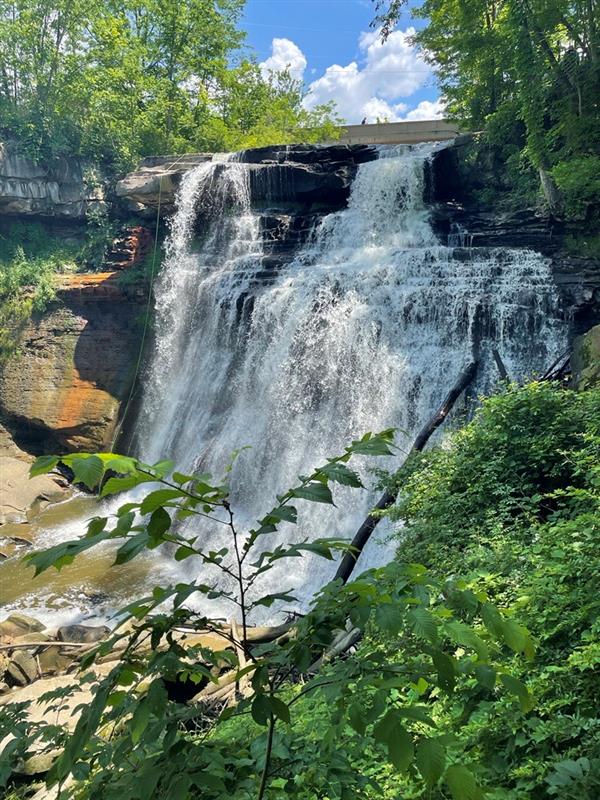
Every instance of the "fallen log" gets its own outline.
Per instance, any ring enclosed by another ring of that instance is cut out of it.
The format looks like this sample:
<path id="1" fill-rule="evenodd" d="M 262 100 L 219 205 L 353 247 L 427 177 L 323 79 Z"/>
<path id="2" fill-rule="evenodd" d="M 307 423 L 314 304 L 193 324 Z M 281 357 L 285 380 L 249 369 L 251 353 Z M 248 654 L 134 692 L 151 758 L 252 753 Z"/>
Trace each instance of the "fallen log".
<path id="1" fill-rule="evenodd" d="M 386 490 L 377 503 L 371 513 L 367 516 L 354 537 L 336 572 L 335 579 L 341 579 L 343 585 L 347 582 L 356 564 L 358 559 L 370 537 L 381 518 L 380 514 L 372 512 L 380 512 L 390 507 L 395 501 L 397 497 L 397 490 Z M 445 420 L 458 398 L 473 379 L 476 372 L 477 362 L 473 360 L 462 370 L 453 386 L 441 405 L 419 432 L 407 457 L 416 452 L 422 451 L 433 433 Z"/>
<path id="2" fill-rule="evenodd" d="M 509 382 L 510 380 L 509 375 L 498 349 L 492 349 L 492 354 L 498 370 L 501 380 Z"/>

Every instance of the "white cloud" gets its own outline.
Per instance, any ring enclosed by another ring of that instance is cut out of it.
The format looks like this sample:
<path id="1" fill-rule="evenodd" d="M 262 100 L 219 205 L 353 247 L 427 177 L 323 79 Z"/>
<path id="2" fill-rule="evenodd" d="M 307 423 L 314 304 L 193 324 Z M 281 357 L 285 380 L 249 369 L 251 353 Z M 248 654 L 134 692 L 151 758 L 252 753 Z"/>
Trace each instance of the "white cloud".
<path id="1" fill-rule="evenodd" d="M 430 120 L 443 118 L 445 114 L 445 105 L 442 100 L 438 98 L 434 102 L 426 100 L 420 102 L 417 107 L 408 112 L 402 119 L 407 120 Z"/>
<path id="2" fill-rule="evenodd" d="M 269 72 L 281 72 L 289 69 L 291 76 L 297 79 L 303 79 L 305 69 L 307 65 L 307 61 L 301 49 L 291 40 L 284 38 L 274 38 L 272 41 L 271 56 L 264 61 L 259 66 L 264 77 L 268 77 Z"/>
<path id="3" fill-rule="evenodd" d="M 364 59 L 363 67 L 354 61 L 345 66 L 335 65 L 328 67 L 323 76 L 312 82 L 309 87 L 310 93 L 305 102 L 308 108 L 331 101 L 335 101 L 339 115 L 348 122 L 358 122 L 364 117 L 373 122 L 379 117 L 391 121 L 399 120 L 408 107 L 398 99 L 408 97 L 424 85 L 432 73 L 416 48 L 409 41 L 415 32 L 413 28 L 408 28 L 404 31 L 394 31 L 383 44 L 380 39 L 379 31 L 363 32 L 359 39 L 359 48 Z"/>

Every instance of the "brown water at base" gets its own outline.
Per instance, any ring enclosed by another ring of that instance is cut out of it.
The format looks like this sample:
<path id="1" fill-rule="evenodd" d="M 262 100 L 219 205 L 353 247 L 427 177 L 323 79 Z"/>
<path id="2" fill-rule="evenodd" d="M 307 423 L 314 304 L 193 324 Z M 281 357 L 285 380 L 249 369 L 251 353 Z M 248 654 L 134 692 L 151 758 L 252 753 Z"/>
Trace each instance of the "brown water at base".
<path id="1" fill-rule="evenodd" d="M 23 557 L 34 549 L 41 549 L 56 544 L 64 538 L 73 539 L 86 532 L 86 520 L 98 514 L 98 500 L 91 497 L 77 496 L 71 499 L 48 507 L 28 524 L 8 524 L 0 527 L 0 543 L 11 542 L 10 557 L 0 562 L 0 618 L 14 609 L 40 617 L 48 624 L 59 624 L 63 618 L 70 620 L 99 617 L 147 593 L 152 562 L 151 557 L 140 557 L 124 565 L 114 566 L 115 545 L 102 545 L 77 556 L 72 564 L 65 566 L 59 572 L 54 567 L 34 578 L 34 569 L 23 561 Z M 69 531 L 67 538 L 60 535 L 61 525 L 71 527 L 76 520 L 81 520 L 81 525 Z M 59 531 L 55 540 L 50 540 L 47 535 L 48 530 Z"/>

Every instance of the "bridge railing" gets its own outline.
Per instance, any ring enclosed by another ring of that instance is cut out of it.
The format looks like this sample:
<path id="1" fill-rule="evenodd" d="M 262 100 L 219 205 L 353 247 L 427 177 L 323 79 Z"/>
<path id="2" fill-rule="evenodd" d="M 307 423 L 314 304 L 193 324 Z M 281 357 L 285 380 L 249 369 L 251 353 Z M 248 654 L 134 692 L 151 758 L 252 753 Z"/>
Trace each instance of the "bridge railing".
<path id="1" fill-rule="evenodd" d="M 443 141 L 452 139 L 463 133 L 454 122 L 441 119 L 428 120 L 393 122 L 357 125 L 347 125 L 340 128 L 341 134 L 338 142 L 344 144 L 413 144 L 426 141 Z"/>

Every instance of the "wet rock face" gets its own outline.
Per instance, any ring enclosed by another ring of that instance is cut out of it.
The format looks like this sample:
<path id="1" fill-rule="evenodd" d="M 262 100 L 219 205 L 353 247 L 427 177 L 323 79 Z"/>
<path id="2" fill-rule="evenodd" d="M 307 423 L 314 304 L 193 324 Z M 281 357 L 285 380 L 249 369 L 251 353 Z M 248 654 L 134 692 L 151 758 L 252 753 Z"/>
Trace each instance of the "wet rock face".
<path id="1" fill-rule="evenodd" d="M 113 272 L 66 277 L 58 292 L 58 302 L 39 319 L 32 320 L 22 336 L 19 352 L 4 365 L 0 379 L 0 418 L 19 446 L 30 453 L 103 450 L 110 443 L 117 424 L 120 405 L 129 392 L 140 345 L 141 331 L 139 317 L 144 306 L 145 289 L 124 292 Z"/>
<path id="2" fill-rule="evenodd" d="M 85 177 L 83 164 L 76 159 L 62 159 L 51 166 L 39 165 L 19 153 L 15 147 L 9 143 L 0 143 L 0 214 L 57 218 L 84 218 L 89 207 L 103 203 L 103 192 L 99 182 Z"/>
<path id="3" fill-rule="evenodd" d="M 475 248 L 509 248 L 534 250 L 548 257 L 563 305 L 565 315 L 571 320 L 572 334 L 576 336 L 582 334 L 600 321 L 600 259 L 575 254 L 571 242 L 590 234 L 584 222 L 569 222 L 553 218 L 534 208 L 527 208 L 506 212 L 481 204 L 480 190 L 492 187 L 503 165 L 487 163 L 492 156 L 483 149 L 479 152 L 471 137 L 458 137 L 454 144 L 438 152 L 432 161 L 428 173 L 427 197 L 431 205 L 432 223 L 442 241 L 464 249 L 465 253 Z M 480 169 L 474 169 L 471 160 L 475 154 Z M 506 189 L 498 186 L 498 200 Z"/>
<path id="4" fill-rule="evenodd" d="M 259 148 L 242 152 L 239 156 L 240 161 L 252 165 L 251 178 L 252 197 L 254 202 L 285 201 L 306 206 L 315 203 L 330 206 L 332 210 L 343 206 L 348 196 L 351 182 L 358 164 L 376 159 L 376 149 L 363 145 L 343 145 L 321 146 L 295 145 Z M 126 176 L 116 184 L 116 197 L 130 210 L 147 217 L 154 217 L 159 207 L 162 214 L 168 215 L 174 208 L 176 192 L 183 174 L 192 168 L 213 158 L 208 154 L 193 154 L 179 157 L 169 156 L 145 159 L 138 170 Z"/>

